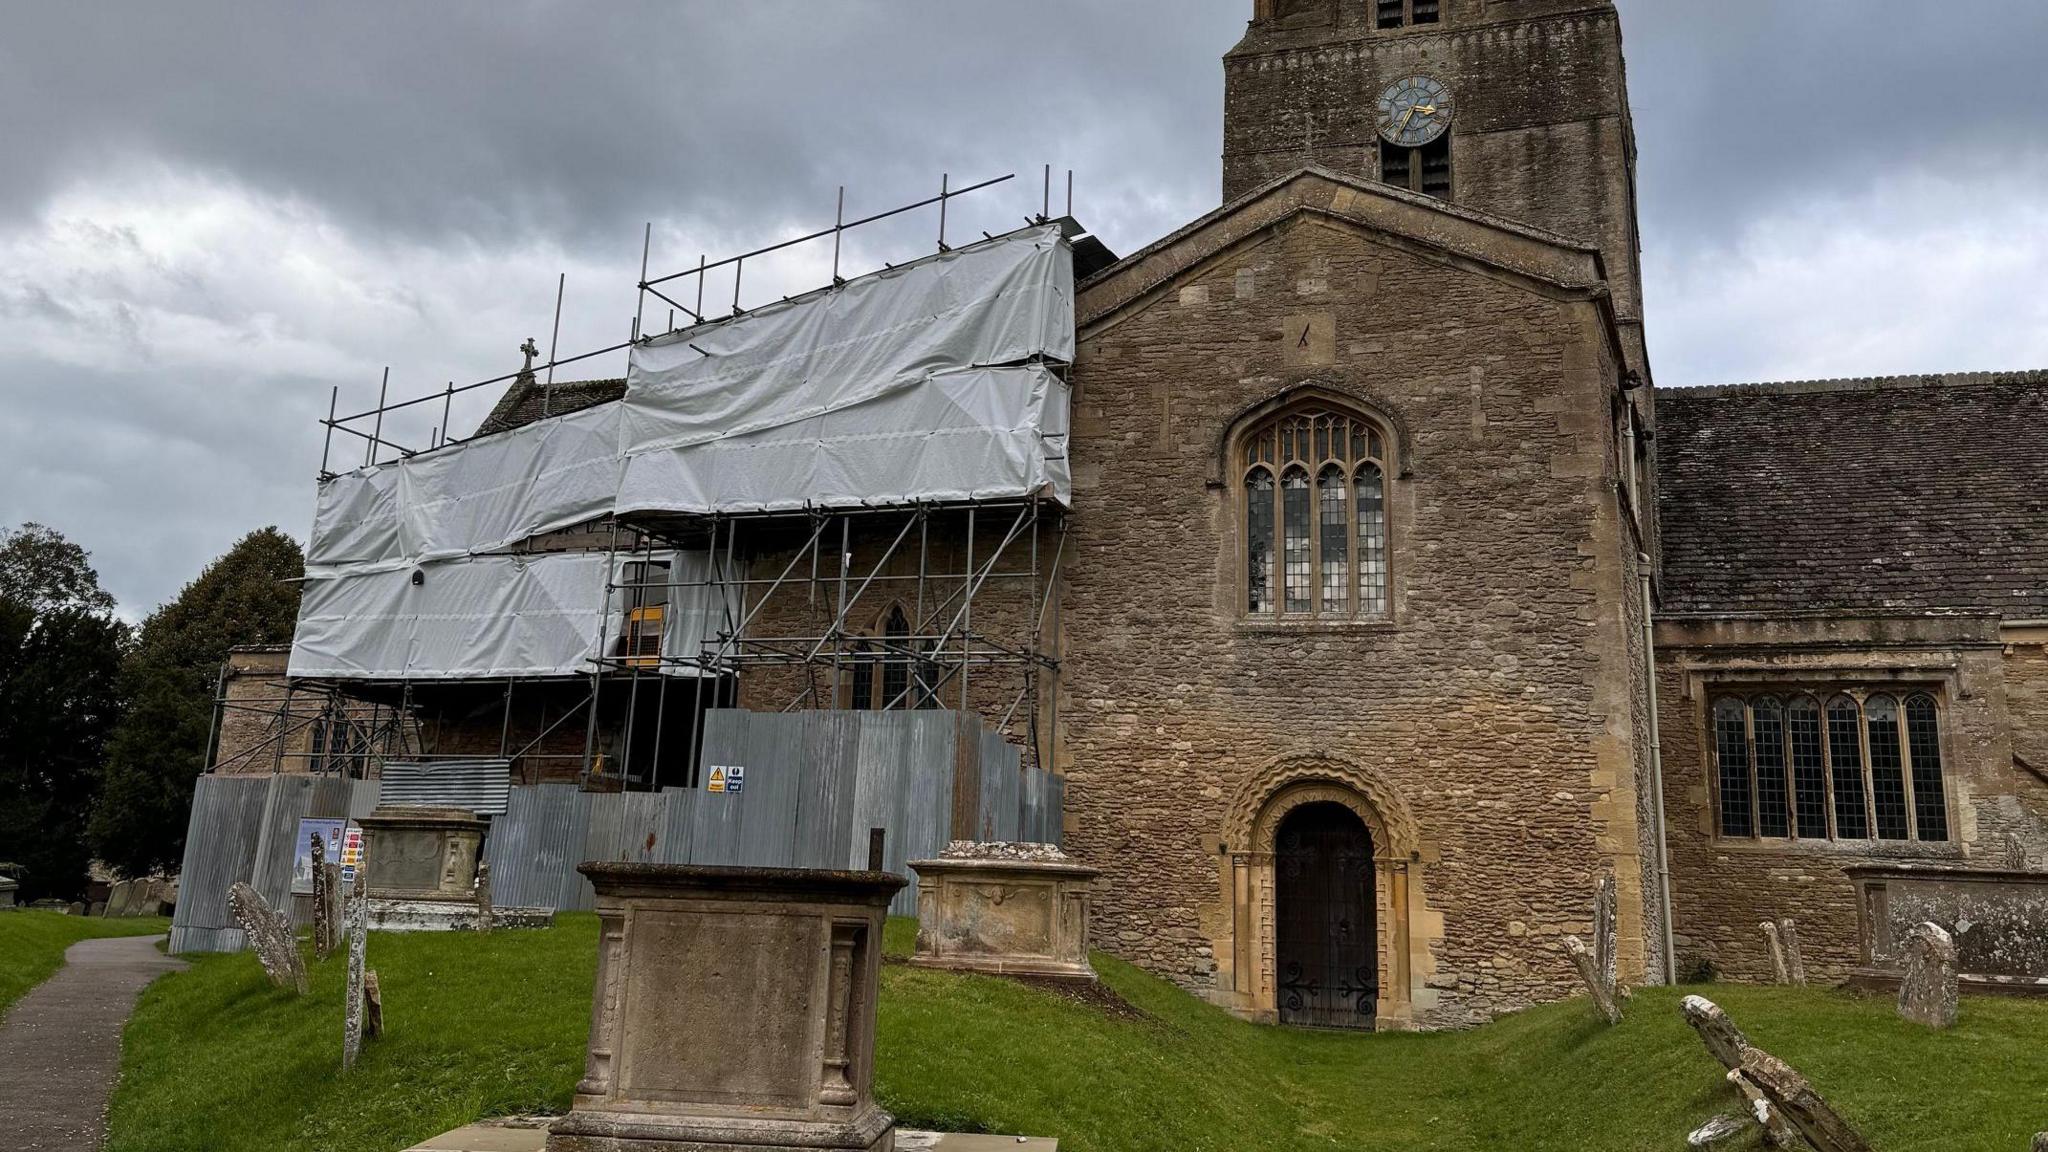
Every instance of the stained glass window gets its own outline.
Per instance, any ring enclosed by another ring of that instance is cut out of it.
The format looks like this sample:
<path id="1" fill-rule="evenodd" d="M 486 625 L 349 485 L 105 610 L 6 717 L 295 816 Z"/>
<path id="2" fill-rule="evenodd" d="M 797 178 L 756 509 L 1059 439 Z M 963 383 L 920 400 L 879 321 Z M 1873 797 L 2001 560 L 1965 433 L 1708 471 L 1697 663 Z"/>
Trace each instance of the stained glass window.
<path id="1" fill-rule="evenodd" d="M 1270 613 L 1275 606 L 1274 589 L 1274 483 L 1272 473 L 1261 466 L 1253 471 L 1247 483 L 1246 495 L 1247 572 L 1248 610 L 1253 613 Z"/>
<path id="2" fill-rule="evenodd" d="M 1714 726 L 1720 797 L 1721 826 L 1723 835 L 1745 837 L 1752 835 L 1751 777 L 1745 703 L 1737 697 L 1724 697 L 1714 706 Z"/>
<path id="3" fill-rule="evenodd" d="M 1360 614 L 1366 616 L 1383 616 L 1387 613 L 1388 577 L 1385 491 L 1381 469 L 1372 463 L 1360 466 L 1356 481 L 1360 594 Z"/>
<path id="4" fill-rule="evenodd" d="M 1321 581 L 1319 608 L 1327 615 L 1349 611 L 1353 576 L 1349 555 L 1351 528 L 1347 497 L 1350 485 L 1343 468 L 1333 465 L 1325 468 L 1318 479 L 1320 571 Z"/>
<path id="5" fill-rule="evenodd" d="M 910 667 L 908 653 L 909 622 L 901 606 L 892 606 L 885 623 L 884 632 L 890 643 L 890 648 L 885 651 L 880 706 L 886 709 L 912 708 L 913 702 L 908 697 Z"/>
<path id="6" fill-rule="evenodd" d="M 1282 540 L 1283 550 L 1285 611 L 1292 613 L 1307 613 L 1313 608 L 1310 590 L 1310 505 L 1309 482 L 1306 472 L 1293 468 L 1283 476 Z"/>
<path id="7" fill-rule="evenodd" d="M 1306 409 L 1281 415 L 1242 441 L 1245 606 L 1248 613 L 1340 619 L 1385 617 L 1389 608 L 1389 552 L 1383 434 L 1366 420 L 1326 409 Z"/>
<path id="8" fill-rule="evenodd" d="M 1930 842 L 1947 841 L 1948 835 L 1937 707 L 1932 697 L 1923 693 L 1909 698 L 1906 707 L 1906 722 L 1911 760 L 1915 823 L 1918 840 Z"/>

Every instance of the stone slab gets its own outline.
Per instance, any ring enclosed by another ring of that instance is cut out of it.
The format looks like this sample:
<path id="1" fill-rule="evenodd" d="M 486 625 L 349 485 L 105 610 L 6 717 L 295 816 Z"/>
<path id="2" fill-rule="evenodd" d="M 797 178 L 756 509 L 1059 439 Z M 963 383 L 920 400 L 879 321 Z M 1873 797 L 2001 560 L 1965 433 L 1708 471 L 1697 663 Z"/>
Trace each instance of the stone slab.
<path id="1" fill-rule="evenodd" d="M 455 1130 L 414 1146 L 405 1152 L 543 1152 L 548 1133 L 545 1128 L 511 1128 L 489 1125 L 474 1125 Z M 1058 1152 L 1058 1140 L 1049 1138 L 975 1134 L 937 1133 L 898 1129 L 896 1136 L 896 1152 Z"/>

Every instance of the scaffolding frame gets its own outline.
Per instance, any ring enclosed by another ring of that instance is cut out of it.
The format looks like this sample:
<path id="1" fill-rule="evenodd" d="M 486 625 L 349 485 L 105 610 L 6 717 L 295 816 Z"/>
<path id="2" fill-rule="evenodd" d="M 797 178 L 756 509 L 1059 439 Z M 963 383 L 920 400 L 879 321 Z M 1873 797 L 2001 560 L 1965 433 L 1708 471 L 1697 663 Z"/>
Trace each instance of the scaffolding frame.
<path id="1" fill-rule="evenodd" d="M 819 671 L 830 668 L 834 706 L 848 667 L 866 666 L 879 681 L 887 668 L 902 667 L 905 686 L 883 709 L 935 705 L 951 695 L 958 710 L 970 713 L 975 669 L 1020 669 L 1021 687 L 999 718 L 1005 732 L 1025 703 L 1031 763 L 1046 765 L 1058 725 L 1059 657 L 1045 642 L 1049 620 L 1057 635 L 1057 584 L 1067 528 L 1067 510 L 1044 494 L 1012 499 L 702 516 L 632 514 L 607 517 L 564 531 L 609 532 L 607 583 L 584 699 L 520 750 L 509 743 L 519 678 L 503 678 L 500 757 L 523 760 L 576 715 L 586 727 L 579 777 L 586 785 L 608 773 L 599 737 L 607 693 L 626 691 L 618 777 L 629 788 L 645 683 L 693 682 L 685 782 L 695 787 L 707 709 L 736 706 L 744 672 L 782 667 L 806 668 L 806 687 L 778 710 L 787 711 L 820 701 Z M 553 415 L 554 369 L 625 350 L 654 338 L 642 330 L 649 295 L 671 308 L 665 334 L 675 332 L 678 312 L 699 326 L 746 316 L 741 293 L 747 261 L 830 238 L 833 248 L 831 283 L 806 296 L 842 289 L 841 259 L 846 232 L 923 209 L 937 209 L 937 252 L 948 252 L 949 202 L 1013 180 L 1014 173 L 958 187 L 943 173 L 938 195 L 848 221 L 844 186 L 839 187 L 834 223 L 795 238 L 650 278 L 652 226 L 646 225 L 629 340 L 593 351 L 559 357 L 556 348 L 565 278 L 558 281 L 554 328 L 545 364 L 531 339 L 522 348 L 528 363 L 517 371 L 392 402 L 390 368 L 383 369 L 376 406 L 339 415 L 339 387 L 330 394 L 319 478 L 331 480 L 335 432 L 363 441 L 365 467 L 467 442 L 449 434 L 454 396 L 544 373 L 543 414 Z M 620 593 L 658 589 L 714 596 L 726 619 L 693 653 L 614 653 L 612 615 Z M 281 717 L 289 719 L 292 692 L 324 691 L 343 701 L 399 696 L 393 710 L 413 726 L 412 759 L 437 759 L 424 748 L 412 680 L 286 680 Z M 1022 584 L 1027 636 L 1005 643 L 975 625 L 974 603 L 990 584 Z M 848 624 L 870 592 L 914 585 L 909 634 L 880 637 Z M 670 550 L 709 553 L 711 578 L 697 581 L 624 582 L 622 562 Z M 803 588 L 814 606 L 829 584 L 831 622 L 820 630 L 777 636 L 755 628 L 767 608 Z M 385 415 L 439 401 L 443 411 L 425 449 L 408 448 L 385 433 Z M 963 562 L 957 570 L 932 570 L 933 522 L 964 516 Z M 855 523 L 895 528 L 893 539 L 862 575 L 854 572 L 852 544 Z M 809 533 L 772 580 L 743 576 L 740 563 L 779 554 L 777 540 L 795 525 Z M 707 274 L 730 267 L 734 273 L 731 313 L 714 317 L 705 308 Z M 658 694 L 648 786 L 658 787 L 670 692 Z M 984 513 L 1007 523 L 994 549 L 977 559 L 977 536 Z M 1024 218 L 1026 228 L 1052 223 L 1052 168 L 1047 165 L 1040 212 Z M 915 576 L 885 572 L 908 548 L 914 532 L 918 558 Z M 828 573 L 824 549 L 837 528 L 839 557 Z M 227 705 L 224 682 L 214 719 L 217 739 Z M 1055 535 L 1049 571 L 1040 556 L 1048 530 Z M 695 307 L 676 298 L 694 277 Z M 1073 174 L 1067 173 L 1067 217 L 1073 211 Z M 372 757 L 366 754 L 356 770 L 367 774 Z M 507 551 L 532 552 L 531 540 Z M 461 684 L 499 683 L 495 676 Z"/>

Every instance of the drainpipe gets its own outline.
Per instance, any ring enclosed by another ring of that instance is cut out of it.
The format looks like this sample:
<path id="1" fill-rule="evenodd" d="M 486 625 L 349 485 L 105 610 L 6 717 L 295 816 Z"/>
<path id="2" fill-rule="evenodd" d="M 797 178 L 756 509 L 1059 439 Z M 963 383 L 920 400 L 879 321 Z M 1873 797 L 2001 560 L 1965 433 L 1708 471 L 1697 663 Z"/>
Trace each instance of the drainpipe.
<path id="1" fill-rule="evenodd" d="M 1654 618 L 1651 556 L 1639 553 L 1642 574 L 1643 634 L 1648 711 L 1650 758 L 1654 799 L 1654 827 L 1657 844 L 1657 869 L 1660 888 L 1664 975 L 1666 986 L 1676 986 L 1676 968 L 1672 896 L 1659 723 L 1659 710 L 1654 649 Z"/>

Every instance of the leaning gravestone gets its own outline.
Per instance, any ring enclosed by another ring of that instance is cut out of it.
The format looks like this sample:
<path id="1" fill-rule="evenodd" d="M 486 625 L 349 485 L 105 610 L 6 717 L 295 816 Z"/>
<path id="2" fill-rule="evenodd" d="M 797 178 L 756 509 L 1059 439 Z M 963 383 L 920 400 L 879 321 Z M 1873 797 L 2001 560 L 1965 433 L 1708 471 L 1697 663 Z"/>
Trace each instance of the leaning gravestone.
<path id="1" fill-rule="evenodd" d="M 1593 953 L 1575 936 L 1566 936 L 1562 944 L 1597 1006 L 1610 1024 L 1620 1024 L 1622 1013 L 1612 989 L 1607 983 Z"/>
<path id="2" fill-rule="evenodd" d="M 1797 1148 L 1804 1142 L 1742 1071 L 1743 1058 L 1752 1050 L 1748 1039 L 1720 1007 L 1711 1001 L 1695 995 L 1686 997 L 1681 1005 L 1681 1013 L 1698 1034 L 1711 1055 L 1728 1071 L 1727 1078 L 1745 1098 L 1748 1120 L 1763 1128 L 1766 1147 Z M 1695 1132 L 1695 1137 L 1708 1130 L 1704 1128 Z M 1694 1148 L 1708 1145 L 1696 1142 Z"/>
<path id="3" fill-rule="evenodd" d="M 1903 950 L 1904 970 L 1898 1002 L 1898 1013 L 1906 1020 L 1937 1029 L 1946 1029 L 1956 1024 L 1959 1008 L 1959 986 L 1956 949 L 1952 938 L 1946 930 L 1931 922 L 1920 924 L 1910 931 Z"/>
<path id="4" fill-rule="evenodd" d="M 1686 996 L 1681 1005 L 1681 1012 L 1686 1021 L 1699 1035 L 1706 1048 L 1725 1069 L 1731 1071 L 1740 1070 L 1743 1055 L 1751 1048 L 1747 1038 L 1719 1006 L 1702 996 Z"/>
<path id="5" fill-rule="evenodd" d="M 1593 950 L 1596 967 L 1611 999 L 1617 997 L 1617 960 L 1618 944 L 1616 880 L 1610 872 L 1602 876 L 1596 884 L 1593 929 Z"/>
<path id="6" fill-rule="evenodd" d="M 1778 923 L 1765 921 L 1758 926 L 1766 938 L 1773 971 L 1774 983 L 1780 985 L 1791 984 L 1790 969 Z"/>
<path id="7" fill-rule="evenodd" d="M 229 902 L 231 910 L 268 977 L 277 988 L 289 988 L 302 995 L 308 991 L 307 977 L 289 921 L 280 914 L 273 912 L 260 894 L 245 882 L 237 882 L 230 887 Z"/>
<path id="8" fill-rule="evenodd" d="M 1798 1131 L 1817 1152 L 1872 1152 L 1868 1143 L 1834 1111 L 1800 1074 L 1778 1059 L 1759 1049 L 1752 1048 L 1745 1055 L 1741 1072 Z"/>

